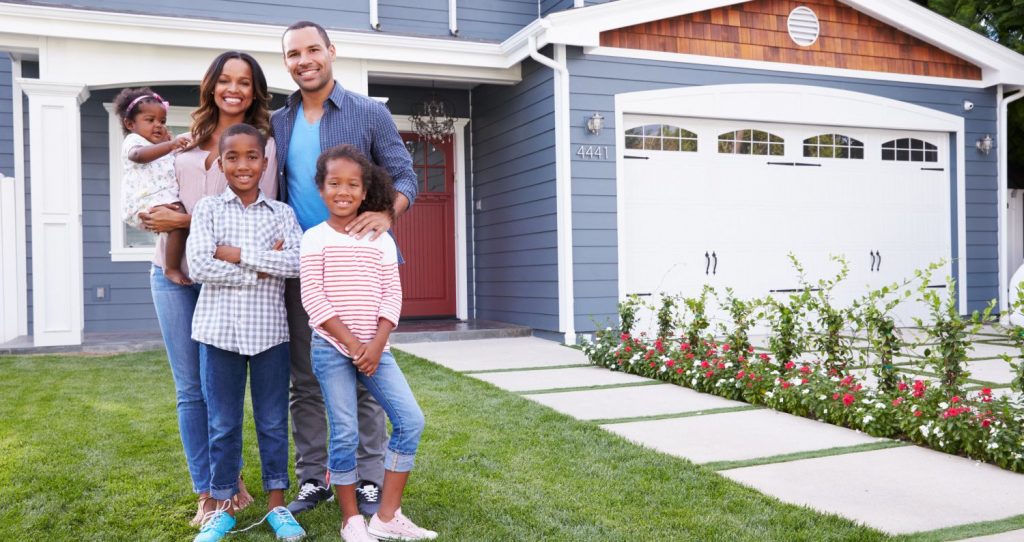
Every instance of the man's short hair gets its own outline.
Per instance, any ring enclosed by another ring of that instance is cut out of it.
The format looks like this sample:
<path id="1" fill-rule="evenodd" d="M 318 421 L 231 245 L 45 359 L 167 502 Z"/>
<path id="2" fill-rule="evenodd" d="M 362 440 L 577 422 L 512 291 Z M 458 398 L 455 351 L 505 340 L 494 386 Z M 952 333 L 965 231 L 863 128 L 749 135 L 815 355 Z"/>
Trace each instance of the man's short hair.
<path id="1" fill-rule="evenodd" d="M 322 39 L 326 47 L 331 47 L 331 42 L 325 29 L 315 22 L 302 20 L 294 23 L 287 27 L 282 36 L 282 41 L 285 34 L 290 31 L 310 27 L 315 28 Z"/>

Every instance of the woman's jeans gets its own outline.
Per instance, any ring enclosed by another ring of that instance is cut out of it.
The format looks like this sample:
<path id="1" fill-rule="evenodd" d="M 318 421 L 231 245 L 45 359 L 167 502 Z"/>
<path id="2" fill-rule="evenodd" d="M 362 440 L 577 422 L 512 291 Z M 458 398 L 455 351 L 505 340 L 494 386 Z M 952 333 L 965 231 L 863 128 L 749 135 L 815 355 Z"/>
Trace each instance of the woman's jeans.
<path id="1" fill-rule="evenodd" d="M 224 350 L 200 343 L 203 383 L 208 405 L 211 494 L 216 500 L 228 500 L 237 493 L 242 453 L 243 418 L 246 381 L 248 371 L 254 419 L 261 462 L 264 491 L 288 489 L 289 483 L 288 403 L 290 364 L 288 343 L 281 343 L 255 355 L 250 356 Z"/>
<path id="2" fill-rule="evenodd" d="M 362 383 L 383 408 L 392 424 L 392 432 L 384 459 L 384 468 L 396 472 L 408 472 L 412 470 L 416 452 L 424 426 L 424 417 L 402 372 L 390 352 L 383 352 L 377 371 L 371 378 L 358 371 L 351 359 L 343 354 L 314 331 L 311 343 L 312 369 L 320 384 L 327 412 L 330 430 L 329 449 L 330 480 L 333 485 L 352 485 L 357 483 L 356 462 L 356 451 L 358 444 L 358 429 L 356 383 Z"/>
<path id="3" fill-rule="evenodd" d="M 152 266 L 150 275 L 151 291 L 175 386 L 179 430 L 193 486 L 193 491 L 200 493 L 209 492 L 211 483 L 208 438 L 207 406 L 202 390 L 200 371 L 199 344 L 191 339 L 192 319 L 200 289 L 200 285 L 180 286 L 168 280 L 160 267 Z"/>

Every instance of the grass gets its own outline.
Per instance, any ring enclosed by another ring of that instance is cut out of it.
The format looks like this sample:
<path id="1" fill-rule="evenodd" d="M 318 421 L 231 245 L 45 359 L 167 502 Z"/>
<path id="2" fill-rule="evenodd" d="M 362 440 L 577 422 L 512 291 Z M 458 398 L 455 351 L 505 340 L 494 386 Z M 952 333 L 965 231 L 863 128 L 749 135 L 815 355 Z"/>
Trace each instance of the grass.
<path id="1" fill-rule="evenodd" d="M 577 421 L 517 396 L 408 355 L 398 354 L 400 362 L 427 416 L 427 429 L 406 497 L 405 511 L 419 523 L 442 532 L 442 541 L 576 541 L 690 540 L 697 541 L 887 541 L 886 535 L 841 518 L 782 503 L 724 478 L 709 469 L 634 445 L 589 423 Z M 163 352 L 105 357 L 0 357 L 0 523 L 4 529 L 0 538 L 14 540 L 190 540 L 195 531 L 186 525 L 195 508 L 176 426 L 173 385 Z M 238 517 L 242 527 L 260 518 L 264 504 L 251 417 L 248 413 L 245 441 L 245 476 L 258 501 Z M 338 540 L 339 514 L 333 503 L 299 517 L 313 540 Z M 272 541 L 270 531 L 260 527 L 228 540 Z"/>

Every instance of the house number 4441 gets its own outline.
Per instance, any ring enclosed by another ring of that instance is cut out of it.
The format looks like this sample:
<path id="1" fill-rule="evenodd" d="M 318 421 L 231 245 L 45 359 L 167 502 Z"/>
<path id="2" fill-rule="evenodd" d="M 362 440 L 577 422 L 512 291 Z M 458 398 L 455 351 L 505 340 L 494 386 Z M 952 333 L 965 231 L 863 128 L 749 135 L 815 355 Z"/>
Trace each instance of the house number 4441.
<path id="1" fill-rule="evenodd" d="M 579 159 L 592 160 L 606 160 L 610 159 L 608 147 L 604 146 L 586 145 L 581 145 L 577 148 L 576 155 Z"/>

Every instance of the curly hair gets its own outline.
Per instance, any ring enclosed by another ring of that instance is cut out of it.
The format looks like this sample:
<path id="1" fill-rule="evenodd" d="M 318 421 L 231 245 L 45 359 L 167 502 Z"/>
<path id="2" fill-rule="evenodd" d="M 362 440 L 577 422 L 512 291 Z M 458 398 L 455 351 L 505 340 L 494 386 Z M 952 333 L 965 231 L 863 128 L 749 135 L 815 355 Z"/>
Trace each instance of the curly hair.
<path id="1" fill-rule="evenodd" d="M 116 113 L 121 120 L 121 127 L 125 136 L 130 132 L 125 125 L 125 121 L 132 119 L 138 112 L 140 105 L 148 103 L 162 104 L 163 99 L 148 87 L 141 87 L 137 88 L 125 88 L 115 97 L 113 102 Z M 131 110 L 127 109 L 131 106 Z"/>
<path id="2" fill-rule="evenodd" d="M 228 51 L 217 56 L 210 65 L 200 85 L 200 105 L 192 114 L 193 123 L 192 130 L 193 146 L 203 147 L 209 140 L 217 127 L 219 119 L 219 111 L 214 98 L 214 90 L 228 60 L 237 59 L 246 62 L 252 70 L 253 100 L 242 121 L 253 126 L 262 132 L 267 138 L 272 136 L 269 111 L 270 95 L 265 76 L 258 62 L 249 54 L 236 51 Z"/>
<path id="3" fill-rule="evenodd" d="M 349 160 L 361 167 L 363 185 L 366 196 L 357 211 L 358 215 L 364 212 L 385 212 L 392 215 L 395 196 L 392 180 L 387 171 L 371 162 L 353 145 L 343 144 L 324 151 L 317 159 L 315 181 L 318 189 L 322 190 L 326 179 L 328 163 L 335 160 Z"/>

